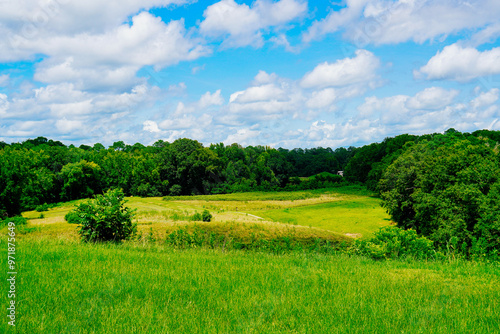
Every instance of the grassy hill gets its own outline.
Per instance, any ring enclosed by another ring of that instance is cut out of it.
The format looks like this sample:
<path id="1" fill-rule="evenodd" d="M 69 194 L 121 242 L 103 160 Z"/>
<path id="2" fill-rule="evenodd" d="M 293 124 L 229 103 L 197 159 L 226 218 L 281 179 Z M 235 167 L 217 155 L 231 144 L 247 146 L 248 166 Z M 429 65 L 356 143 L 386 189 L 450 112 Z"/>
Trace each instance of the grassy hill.
<path id="1" fill-rule="evenodd" d="M 211 196 L 155 198 L 129 198 L 127 205 L 137 209 L 140 239 L 119 244 L 85 244 L 80 242 L 74 226 L 65 222 L 63 216 L 79 202 L 66 203 L 42 213 L 34 211 L 22 214 L 30 220 L 27 226 L 17 226 L 16 258 L 18 265 L 17 288 L 17 333 L 470 333 L 492 333 L 500 331 L 498 316 L 500 312 L 500 268 L 496 265 L 449 259 L 444 262 L 404 261 L 375 261 L 358 256 L 297 251 L 278 254 L 261 251 L 239 251 L 221 247 L 211 249 L 192 246 L 181 249 L 164 242 L 169 234 L 179 230 L 192 231 L 197 228 L 242 241 L 258 238 L 269 240 L 292 234 L 302 240 L 322 239 L 334 242 L 350 241 L 355 237 L 367 237 L 377 229 L 390 223 L 387 216 L 371 193 L 357 186 L 313 191 L 273 193 L 247 193 Z M 214 215 L 212 222 L 192 222 L 189 217 L 206 209 Z M 7 250 L 6 228 L 2 228 L 0 245 Z M 0 325 L 0 333 L 14 333 L 4 320 Z M 7 255 L 0 258 L 0 267 L 7 268 Z M 0 293 L 7 296 L 8 284 L 1 284 Z"/>

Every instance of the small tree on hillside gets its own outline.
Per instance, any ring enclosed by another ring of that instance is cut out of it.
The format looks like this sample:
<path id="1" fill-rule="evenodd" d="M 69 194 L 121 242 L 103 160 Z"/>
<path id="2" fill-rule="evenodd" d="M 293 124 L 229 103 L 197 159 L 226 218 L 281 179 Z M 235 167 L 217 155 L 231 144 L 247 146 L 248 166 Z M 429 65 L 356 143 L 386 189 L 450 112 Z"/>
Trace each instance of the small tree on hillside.
<path id="1" fill-rule="evenodd" d="M 113 241 L 117 242 L 128 239 L 134 236 L 137 230 L 137 224 L 132 222 L 136 211 L 124 206 L 125 201 L 122 189 L 115 189 L 109 190 L 103 195 L 99 195 L 92 199 L 84 202 L 80 204 L 71 212 L 72 222 L 80 224 L 78 228 L 78 232 L 81 236 L 83 241 L 92 242 Z"/>

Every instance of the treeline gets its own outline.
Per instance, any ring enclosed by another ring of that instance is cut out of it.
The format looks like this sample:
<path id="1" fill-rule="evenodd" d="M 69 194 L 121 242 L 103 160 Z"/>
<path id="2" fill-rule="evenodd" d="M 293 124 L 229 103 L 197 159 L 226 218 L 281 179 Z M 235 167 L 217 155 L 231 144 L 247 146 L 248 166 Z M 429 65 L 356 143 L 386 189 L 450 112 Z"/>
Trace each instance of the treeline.
<path id="1" fill-rule="evenodd" d="M 451 129 L 442 134 L 415 136 L 403 135 L 359 148 L 346 167 L 347 180 L 364 182 L 368 187 L 378 192 L 383 200 L 383 205 L 400 228 L 411 229 L 433 241 L 435 247 L 448 253 L 455 253 L 468 258 L 483 258 L 500 260 L 500 131 L 479 130 L 473 133 L 462 133 Z M 388 243 L 387 248 L 395 246 Z"/>
<path id="2" fill-rule="evenodd" d="M 20 143 L 8 144 L 0 142 L 0 216 L 11 216 L 43 205 L 88 197 L 115 188 L 122 188 L 125 195 L 142 196 L 153 196 L 230 193 L 247 191 L 290 190 L 330 187 L 342 183 L 360 183 L 379 193 L 386 209 L 398 226 L 414 230 L 432 240 L 439 247 L 452 247 L 462 254 L 500 257 L 500 131 L 481 130 L 471 133 L 463 133 L 450 129 L 443 134 L 432 134 L 419 136 L 404 134 L 358 148 L 275 149 L 270 147 L 215 144 L 205 147 L 195 140 L 179 139 L 171 143 L 160 140 L 150 146 L 140 144 L 128 145 L 120 141 L 107 148 L 98 143 L 92 146 L 66 146 L 60 142 L 41 137 Z M 336 174 L 342 170 L 345 178 Z"/>
<path id="3" fill-rule="evenodd" d="M 335 173 L 344 169 L 355 150 L 342 148 L 334 150 L 321 148 L 288 150 L 259 146 L 243 147 L 237 144 L 228 145 L 217 144 L 206 147 L 194 140 L 179 139 L 171 143 L 160 140 L 150 146 L 140 144 L 128 145 L 120 141 L 107 148 L 98 143 L 92 146 L 66 146 L 60 142 L 40 137 L 11 145 L 0 143 L 0 214 L 12 216 L 41 205 L 90 197 L 113 188 L 122 188 L 126 196 L 154 196 L 228 193 L 245 191 L 319 188 L 343 182 L 343 178 Z M 302 179 L 323 172 L 328 173 L 307 179 Z"/>

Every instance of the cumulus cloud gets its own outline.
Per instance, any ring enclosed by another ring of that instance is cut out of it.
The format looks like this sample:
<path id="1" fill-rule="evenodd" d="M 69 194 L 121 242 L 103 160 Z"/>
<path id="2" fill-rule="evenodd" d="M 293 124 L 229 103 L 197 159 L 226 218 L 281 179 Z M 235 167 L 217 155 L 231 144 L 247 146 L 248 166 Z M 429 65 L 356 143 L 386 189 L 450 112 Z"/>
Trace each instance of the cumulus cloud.
<path id="1" fill-rule="evenodd" d="M 224 144 L 229 145 L 235 143 L 237 143 L 241 145 L 249 145 L 252 141 L 254 139 L 259 136 L 261 132 L 257 130 L 247 129 L 238 129 L 235 133 L 228 135 L 226 139 L 222 141 Z"/>
<path id="2" fill-rule="evenodd" d="M 159 133 L 160 131 L 160 130 L 157 123 L 154 121 L 148 120 L 143 122 L 143 130 L 146 131 L 154 133 Z"/>
<path id="3" fill-rule="evenodd" d="M 409 41 L 420 43 L 456 33 L 466 29 L 478 29 L 497 22 L 500 14 L 500 4 L 495 0 L 480 0 L 460 1 L 454 0 L 432 1 L 426 0 L 422 1 L 406 0 L 393 1 L 389 0 L 347 0 L 345 8 L 338 11 L 332 11 L 323 19 L 314 22 L 303 38 L 306 42 L 324 37 L 324 35 L 342 30 L 346 38 L 355 43 L 359 48 L 367 44 L 384 44 L 399 43 Z"/>
<path id="4" fill-rule="evenodd" d="M 140 116 L 140 112 L 146 110 L 154 105 L 160 91 L 160 88 L 143 85 L 135 87 L 129 91 L 124 93 L 92 92 L 78 90 L 73 84 L 63 83 L 39 88 L 32 89 L 30 95 L 21 96 L 17 95 L 11 98 L 4 94 L 0 94 L 0 117 L 5 130 L 1 134 L 14 138 L 19 136 L 24 138 L 36 136 L 58 137 L 64 139 L 79 139 L 90 142 L 101 141 L 109 136 L 114 136 L 121 131 L 126 131 L 135 124 L 133 120 Z"/>
<path id="5" fill-rule="evenodd" d="M 319 88 L 345 86 L 363 82 L 366 83 L 376 78 L 376 71 L 380 66 L 380 60 L 372 53 L 365 50 L 357 50 L 354 58 L 346 58 L 338 60 L 334 63 L 325 62 L 317 66 L 310 72 L 305 75 L 301 82 L 301 86 L 305 88 Z"/>
<path id="6" fill-rule="evenodd" d="M 372 97 L 367 97 L 364 103 L 358 107 L 359 112 L 358 119 L 376 121 L 380 122 L 379 126 L 387 128 L 392 135 L 406 131 L 420 133 L 441 131 L 451 127 L 464 131 L 474 130 L 480 128 L 488 128 L 492 121 L 499 117 L 497 105 L 499 90 L 495 88 L 487 92 L 483 92 L 468 102 L 459 102 L 455 101 L 459 93 L 455 90 L 447 90 L 436 87 L 432 87 L 419 92 L 413 96 L 399 95 L 382 98 Z"/>
<path id="7" fill-rule="evenodd" d="M 263 46 L 263 31 L 272 27 L 277 27 L 282 26 L 304 15 L 307 10 L 307 2 L 295 0 L 282 0 L 275 2 L 264 0 L 258 0 L 253 3 L 251 7 L 245 4 L 238 4 L 233 0 L 223 0 L 208 7 L 205 11 L 203 15 L 205 19 L 200 23 L 200 31 L 207 36 L 215 38 L 225 38 L 223 45 L 230 47 L 237 47 L 251 45 L 257 47 Z"/>
<path id="8" fill-rule="evenodd" d="M 225 102 L 221 94 L 221 90 L 220 89 L 213 93 L 207 92 L 201 96 L 201 97 L 198 103 L 199 108 L 204 109 L 211 106 L 216 106 L 221 105 Z"/>
<path id="9" fill-rule="evenodd" d="M 182 21 L 172 21 L 167 24 L 149 13 L 143 12 L 133 17 L 131 25 L 125 24 L 105 33 L 97 35 L 83 34 L 74 36 L 49 38 L 39 41 L 39 51 L 50 57 L 38 65 L 34 78 L 38 81 L 45 83 L 73 82 L 83 89 L 92 89 L 106 87 L 122 87 L 126 89 L 141 82 L 136 76 L 137 71 L 144 66 L 154 66 L 159 69 L 166 66 L 172 65 L 184 60 L 192 60 L 208 54 L 208 49 L 202 46 L 199 41 L 188 37 Z"/>
<path id="10" fill-rule="evenodd" d="M 103 34 L 128 21 L 131 16 L 143 10 L 147 10 L 154 7 L 165 7 L 173 5 L 178 5 L 191 1 L 179 0 L 132 0 L 126 1 L 112 0 L 104 2 L 94 0 L 84 1 L 50 0 L 41 2 L 36 0 L 28 0 L 12 2 L 0 1 L 0 22 L 2 22 L 0 29 L 7 37 L 0 42 L 3 51 L 0 56 L 0 60 L 14 61 L 28 58 L 35 54 L 41 53 L 40 47 L 47 42 L 56 38 L 76 36 L 83 34 L 94 36 Z"/>
<path id="11" fill-rule="evenodd" d="M 424 77 L 429 80 L 453 80 L 461 82 L 465 82 L 483 76 L 500 74 L 500 47 L 495 48 L 481 52 L 472 47 L 464 47 L 456 43 L 446 47 L 430 59 L 427 64 L 414 73 L 416 77 Z"/>
<path id="12" fill-rule="evenodd" d="M 450 105 L 453 101 L 458 95 L 460 91 L 454 90 L 446 90 L 440 87 L 431 87 L 425 89 L 417 94 L 413 97 L 409 98 L 405 105 L 410 109 L 423 109 L 427 110 L 438 109 Z"/>
<path id="13" fill-rule="evenodd" d="M 471 101 L 471 107 L 475 110 L 493 105 L 494 103 L 498 101 L 499 97 L 500 90 L 498 88 L 494 88 L 487 92 L 481 92 L 480 95 Z"/>

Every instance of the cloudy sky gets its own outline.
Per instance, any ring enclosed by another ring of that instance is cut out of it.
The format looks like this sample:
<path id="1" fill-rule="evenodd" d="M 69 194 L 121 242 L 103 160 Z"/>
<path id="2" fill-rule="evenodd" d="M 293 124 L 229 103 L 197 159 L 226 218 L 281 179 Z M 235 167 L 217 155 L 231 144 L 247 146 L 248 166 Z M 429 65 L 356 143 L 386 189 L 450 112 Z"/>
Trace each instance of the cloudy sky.
<path id="1" fill-rule="evenodd" d="M 116 141 L 151 144 L 160 139 L 171 141 L 184 136 L 206 144 L 223 142 L 291 148 L 360 146 L 403 133 L 420 134 L 444 131 L 451 127 L 463 131 L 482 129 L 500 130 L 500 2 L 496 0 L 359 0 L 334 1 L 292 0 L 219 1 L 170 0 L 0 0 L 0 141 L 17 142 L 41 136 L 76 145 L 100 143 L 110 145 Z"/>

